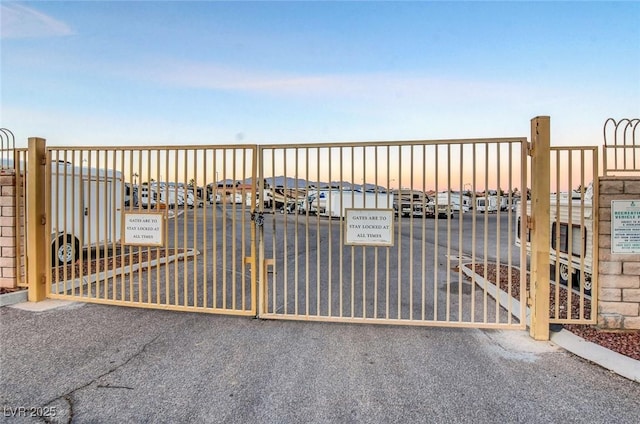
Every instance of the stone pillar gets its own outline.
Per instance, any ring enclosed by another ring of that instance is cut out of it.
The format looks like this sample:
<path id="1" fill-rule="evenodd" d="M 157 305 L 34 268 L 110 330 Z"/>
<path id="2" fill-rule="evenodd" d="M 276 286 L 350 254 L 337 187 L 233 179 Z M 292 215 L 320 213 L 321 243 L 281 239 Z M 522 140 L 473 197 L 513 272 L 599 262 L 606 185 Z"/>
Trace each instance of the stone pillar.
<path id="1" fill-rule="evenodd" d="M 640 329 L 640 254 L 611 254 L 611 200 L 640 200 L 640 177 L 620 177 L 600 176 L 599 181 L 599 237 L 598 256 L 599 260 L 598 283 L 598 326 L 603 329 L 618 330 L 635 330 Z"/>

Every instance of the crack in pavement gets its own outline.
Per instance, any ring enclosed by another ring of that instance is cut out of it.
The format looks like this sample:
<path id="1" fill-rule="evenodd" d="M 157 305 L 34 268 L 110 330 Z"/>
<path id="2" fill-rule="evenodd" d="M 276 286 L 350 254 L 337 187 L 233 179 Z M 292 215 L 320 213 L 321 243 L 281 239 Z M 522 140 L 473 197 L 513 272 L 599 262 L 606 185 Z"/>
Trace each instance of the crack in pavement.
<path id="1" fill-rule="evenodd" d="M 66 422 L 68 424 L 72 422 L 74 415 L 74 406 L 73 395 L 78 391 L 88 387 L 95 383 L 102 378 L 109 375 L 114 372 L 130 363 L 135 358 L 145 353 L 146 349 L 158 339 L 161 335 L 158 335 L 143 345 L 127 359 L 120 364 L 97 376 L 87 383 L 53 399 L 45 403 L 44 407 L 49 407 L 53 404 L 59 401 L 67 403 L 68 415 Z M 56 423 L 61 422 L 61 416 L 57 416 L 55 417 L 41 417 L 45 423 Z M 104 385 L 99 385 L 96 387 L 103 388 L 124 389 L 133 390 L 133 387 Z M 57 408 L 58 413 L 62 412 L 63 408 Z"/>

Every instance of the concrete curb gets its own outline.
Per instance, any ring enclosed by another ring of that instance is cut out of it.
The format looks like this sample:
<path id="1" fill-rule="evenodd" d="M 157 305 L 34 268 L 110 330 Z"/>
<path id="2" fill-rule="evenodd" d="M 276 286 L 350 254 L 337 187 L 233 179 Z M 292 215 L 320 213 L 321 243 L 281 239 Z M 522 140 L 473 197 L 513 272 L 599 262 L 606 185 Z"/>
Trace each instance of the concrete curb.
<path id="1" fill-rule="evenodd" d="M 612 351 L 594 343 L 588 341 L 564 329 L 559 332 L 552 332 L 550 338 L 552 342 L 582 358 L 597 364 L 630 380 L 640 383 L 640 361 L 635 360 L 624 355 Z"/>
<path id="2" fill-rule="evenodd" d="M 129 265 L 114 271 L 103 272 L 86 276 L 81 279 L 71 281 L 73 287 L 89 284 L 101 279 L 107 278 L 113 276 L 113 272 L 118 273 L 128 274 L 137 270 L 146 263 L 138 263 L 140 264 Z M 0 295 L 0 307 L 16 305 L 17 304 L 28 302 L 28 290 L 27 289 Z M 156 266 L 169 263 L 182 258 L 199 255 L 199 251 L 195 249 L 189 249 L 188 251 L 179 254 L 152 260 L 147 263 L 152 266 Z M 48 299 L 41 302 L 32 302 L 32 306 L 25 306 L 20 309 L 34 311 L 42 311 L 66 305 L 68 303 L 52 302 Z M 51 290 L 55 293 L 56 289 L 55 284 L 52 284 Z M 37 304 L 43 304 L 39 307 L 33 305 Z"/>
<path id="3" fill-rule="evenodd" d="M 4 294 L 0 295 L 0 307 L 8 306 L 19 303 L 27 302 L 28 298 L 28 290 L 24 289 L 19 291 Z"/>
<path id="4" fill-rule="evenodd" d="M 580 357 L 596 364 L 621 376 L 636 382 L 640 382 L 640 361 L 638 361 L 588 341 L 564 329 L 558 332 L 551 332 L 550 337 L 550 341 L 564 349 Z M 477 274 L 467 267 L 464 263 L 461 268 L 464 274 L 466 275 L 479 285 L 486 285 L 488 289 L 489 294 L 495 298 L 499 298 L 500 305 L 506 308 L 508 295 L 503 290 L 499 289 L 491 282 L 484 279 L 481 275 Z M 520 311 L 519 302 L 512 300 L 511 307 L 515 316 L 520 320 Z M 526 307 L 526 322 L 530 325 L 530 310 Z M 499 296 L 496 296 L 496 292 L 499 292 Z"/>

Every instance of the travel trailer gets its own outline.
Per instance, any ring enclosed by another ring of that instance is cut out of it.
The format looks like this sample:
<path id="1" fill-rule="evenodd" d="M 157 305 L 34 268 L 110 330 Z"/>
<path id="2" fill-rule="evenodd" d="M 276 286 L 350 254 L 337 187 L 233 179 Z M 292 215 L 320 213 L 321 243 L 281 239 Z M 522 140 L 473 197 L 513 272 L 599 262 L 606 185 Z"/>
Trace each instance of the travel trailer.
<path id="1" fill-rule="evenodd" d="M 393 204 L 393 194 L 384 192 L 375 192 L 352 190 L 341 190 L 336 188 L 309 192 L 308 200 L 309 210 L 311 213 L 315 213 L 321 216 L 343 218 L 346 214 L 344 209 L 353 208 L 378 208 L 382 209 L 386 208 L 391 209 Z"/>
<path id="2" fill-rule="evenodd" d="M 434 204 L 430 200 L 428 196 L 422 191 L 406 189 L 393 190 L 393 207 L 396 215 L 400 215 L 405 217 L 416 216 L 420 216 L 433 217 L 435 214 Z"/>
<path id="3" fill-rule="evenodd" d="M 483 213 L 494 213 L 498 211 L 498 198 L 494 194 L 489 196 L 484 196 L 476 197 L 475 202 L 475 211 Z"/>
<path id="4" fill-rule="evenodd" d="M 592 285 L 592 276 L 594 233 L 594 225 L 591 190 L 587 190 L 584 201 L 570 197 L 552 195 L 550 202 L 550 264 L 558 267 L 560 282 L 564 284 L 572 283 L 578 287 L 583 278 L 585 293 L 590 294 Z M 517 231 L 515 244 L 521 247 L 520 230 L 522 221 L 523 207 L 526 207 L 526 214 L 531 215 L 531 206 L 530 201 L 517 202 L 516 212 L 517 220 Z M 529 256 L 531 247 L 529 233 L 527 229 L 526 249 Z"/>
<path id="5" fill-rule="evenodd" d="M 435 198 L 429 202 L 433 205 L 434 209 L 439 217 L 453 217 L 454 212 L 461 213 L 468 213 L 471 207 L 471 200 L 469 196 L 456 192 L 438 192 Z"/>
<path id="6" fill-rule="evenodd" d="M 81 167 L 74 167 L 69 163 L 60 162 L 52 166 L 51 183 L 51 221 L 52 261 L 54 265 L 71 263 L 79 258 L 80 250 L 110 243 L 119 243 L 121 236 L 124 185 L 122 174 L 118 171 Z"/>
<path id="7" fill-rule="evenodd" d="M 153 183 L 150 185 L 142 185 L 140 189 L 139 200 L 141 206 L 146 209 L 153 209 L 162 205 L 167 208 L 171 209 L 179 206 L 183 206 L 185 201 L 183 189 L 163 183 Z"/>

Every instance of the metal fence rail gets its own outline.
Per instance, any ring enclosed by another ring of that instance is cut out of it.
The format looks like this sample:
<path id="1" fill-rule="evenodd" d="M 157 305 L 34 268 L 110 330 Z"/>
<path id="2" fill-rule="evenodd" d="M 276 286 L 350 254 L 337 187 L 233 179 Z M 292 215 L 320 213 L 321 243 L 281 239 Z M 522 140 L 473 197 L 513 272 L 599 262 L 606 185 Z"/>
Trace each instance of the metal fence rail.
<path id="1" fill-rule="evenodd" d="M 640 173 L 640 118 L 617 120 L 610 118 L 605 121 L 604 128 L 603 163 L 603 172 L 605 176 L 617 174 L 621 173 L 627 175 Z"/>

